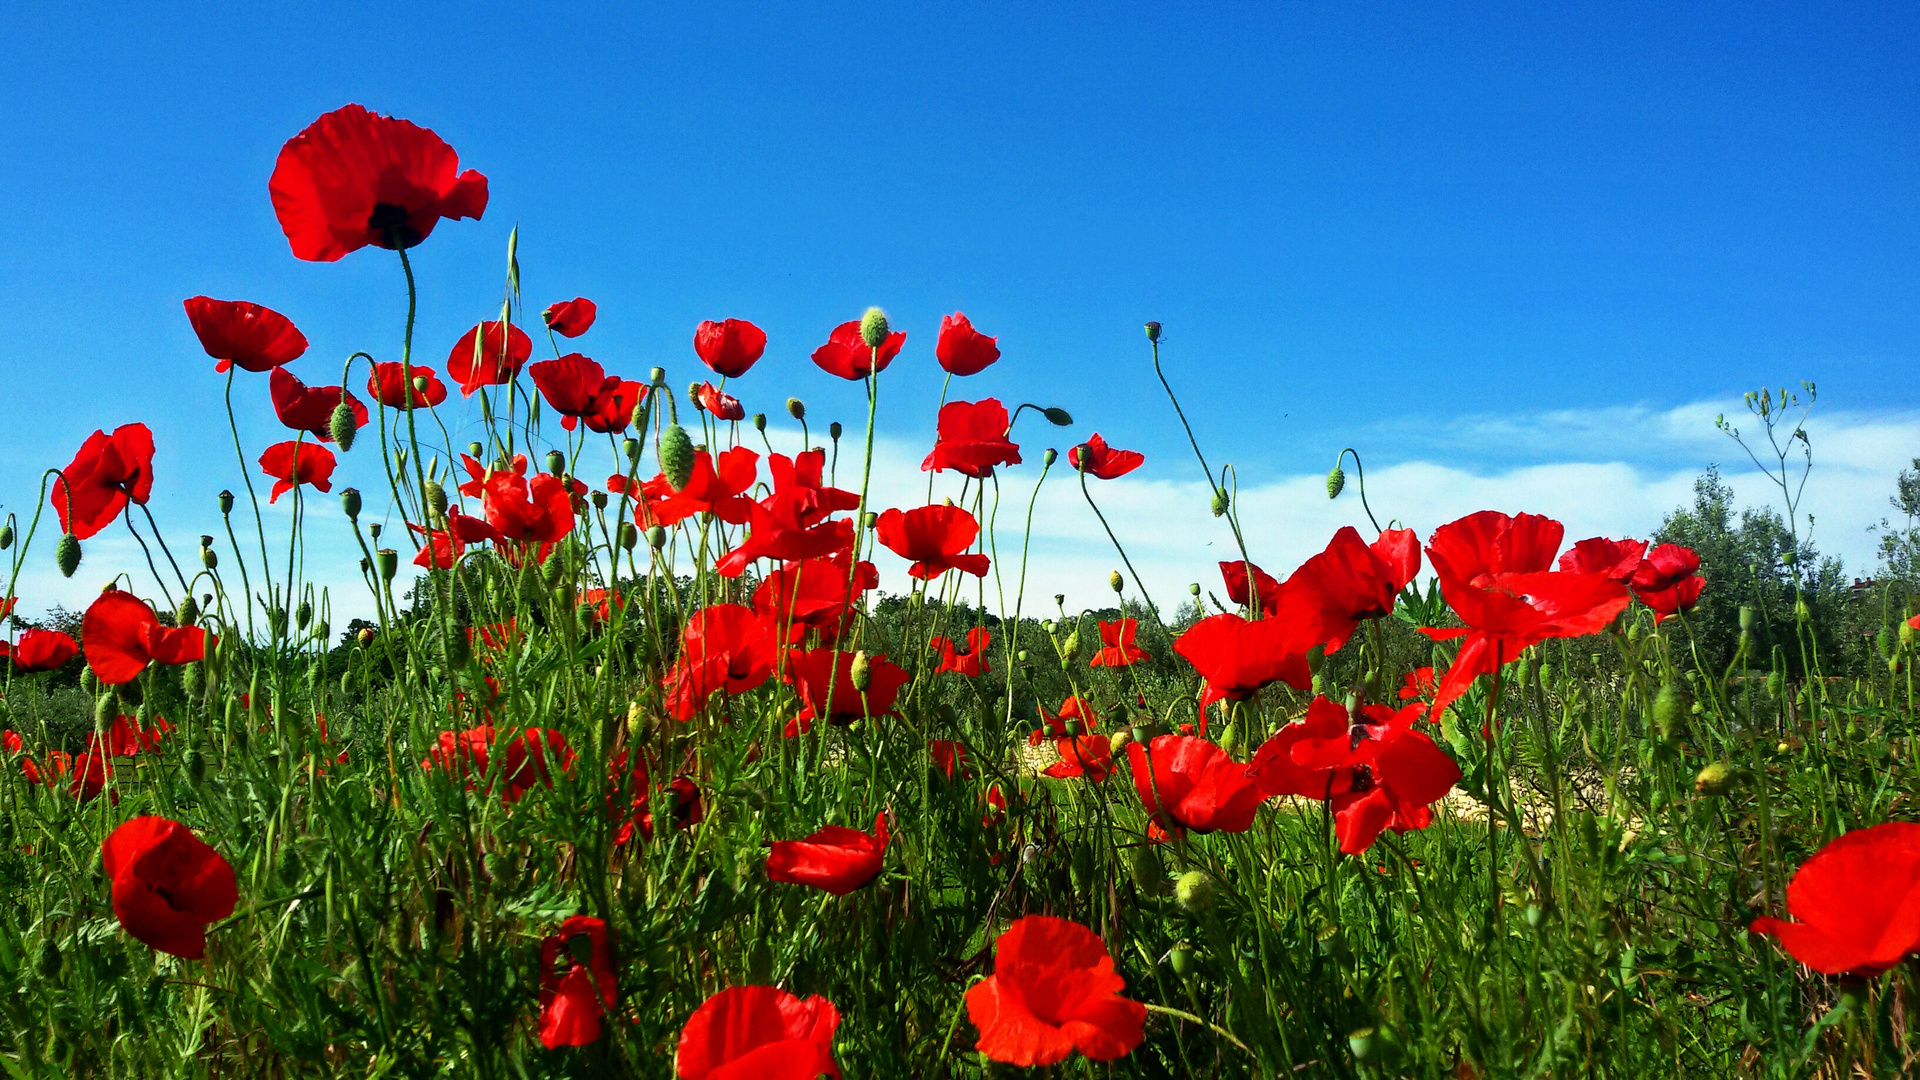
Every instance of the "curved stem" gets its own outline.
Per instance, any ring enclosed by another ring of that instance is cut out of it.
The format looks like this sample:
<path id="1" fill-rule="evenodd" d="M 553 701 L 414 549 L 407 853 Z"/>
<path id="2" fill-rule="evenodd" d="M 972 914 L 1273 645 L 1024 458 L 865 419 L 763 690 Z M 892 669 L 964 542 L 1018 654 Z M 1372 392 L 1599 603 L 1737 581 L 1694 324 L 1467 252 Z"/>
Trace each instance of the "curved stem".
<path id="1" fill-rule="evenodd" d="M 1364 483 L 1364 469 L 1357 451 L 1349 447 L 1343 449 L 1336 459 L 1336 470 L 1345 456 L 1350 454 L 1355 462 L 1357 487 L 1363 508 L 1378 534 L 1384 531 L 1371 510 L 1367 500 Z"/>

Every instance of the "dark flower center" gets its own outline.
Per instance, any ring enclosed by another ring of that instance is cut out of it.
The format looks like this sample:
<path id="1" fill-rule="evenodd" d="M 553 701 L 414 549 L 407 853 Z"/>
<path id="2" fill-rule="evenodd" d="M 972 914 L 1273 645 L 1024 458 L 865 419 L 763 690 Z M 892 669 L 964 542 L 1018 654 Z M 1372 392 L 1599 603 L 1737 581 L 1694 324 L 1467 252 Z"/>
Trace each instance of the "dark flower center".
<path id="1" fill-rule="evenodd" d="M 1357 794 L 1363 794 L 1372 790 L 1375 785 L 1371 767 L 1367 765 L 1356 765 L 1352 770 L 1350 791 Z"/>
<path id="2" fill-rule="evenodd" d="M 392 249 L 407 248 L 419 244 L 424 237 L 409 225 L 410 214 L 407 209 L 394 204 L 382 202 L 375 205 L 368 219 L 367 226 L 369 232 L 379 237 L 378 245 Z"/>

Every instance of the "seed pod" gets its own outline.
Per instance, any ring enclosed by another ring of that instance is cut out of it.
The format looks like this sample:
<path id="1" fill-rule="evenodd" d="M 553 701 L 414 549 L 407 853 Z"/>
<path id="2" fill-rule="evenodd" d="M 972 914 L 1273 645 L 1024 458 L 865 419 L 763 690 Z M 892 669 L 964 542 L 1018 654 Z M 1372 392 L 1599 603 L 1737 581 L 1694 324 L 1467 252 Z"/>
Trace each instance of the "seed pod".
<path id="1" fill-rule="evenodd" d="M 380 538 L 383 528 L 379 522 L 375 522 L 368 525 L 369 536 L 376 541 Z"/>
<path id="2" fill-rule="evenodd" d="M 1183 910 L 1192 915 L 1203 915 L 1211 911 L 1217 899 L 1217 881 L 1203 870 L 1189 870 L 1178 878 L 1174 887 L 1175 900 Z"/>
<path id="3" fill-rule="evenodd" d="M 1676 684 L 1669 682 L 1662 686 L 1653 703 L 1652 714 L 1657 731 L 1663 740 L 1671 738 L 1675 726 L 1681 715 L 1683 706 L 1682 693 Z"/>
<path id="4" fill-rule="evenodd" d="M 1070 426 L 1074 423 L 1071 415 L 1067 410 L 1056 407 L 1047 407 L 1042 410 L 1044 416 L 1053 426 L 1064 427 Z"/>
<path id="5" fill-rule="evenodd" d="M 837 442 L 842 437 L 844 430 L 842 425 L 838 420 L 830 423 L 828 431 L 830 440 Z"/>
<path id="6" fill-rule="evenodd" d="M 1119 570 L 1114 570 L 1110 572 L 1109 581 L 1110 588 L 1117 594 L 1123 592 L 1124 588 L 1124 580 Z"/>
<path id="7" fill-rule="evenodd" d="M 692 475 L 694 461 L 694 450 L 690 437 L 684 428 L 677 424 L 670 424 L 657 443 L 657 455 L 661 470 L 672 490 L 678 492 L 684 488 Z"/>
<path id="8" fill-rule="evenodd" d="M 867 691 L 871 684 L 871 660 L 863 649 L 854 653 L 850 666 L 851 680 L 854 689 L 863 693 Z"/>
<path id="9" fill-rule="evenodd" d="M 618 541 L 621 548 L 631 552 L 636 546 L 638 539 L 638 530 L 633 522 L 624 521 L 619 525 L 618 536 Z"/>
<path id="10" fill-rule="evenodd" d="M 1739 628 L 1743 633 L 1752 631 L 1757 621 L 1757 612 L 1753 605 L 1744 604 L 1739 607 Z"/>
<path id="11" fill-rule="evenodd" d="M 630 464 L 637 464 L 640 460 L 643 448 L 639 440 L 629 437 L 624 440 L 622 444 L 623 455 Z"/>
<path id="12" fill-rule="evenodd" d="M 878 307 L 870 307 L 863 316 L 860 323 L 861 338 L 870 349 L 878 349 L 884 345 L 889 335 L 889 326 L 888 319 L 884 311 Z"/>
<path id="13" fill-rule="evenodd" d="M 767 421 L 765 413 L 755 413 L 752 418 L 752 424 L 756 431 L 763 432 L 766 430 Z"/>
<path id="14" fill-rule="evenodd" d="M 1329 500 L 1337 498 L 1344 488 L 1345 476 L 1342 468 L 1337 463 L 1327 476 L 1326 487 Z"/>
<path id="15" fill-rule="evenodd" d="M 82 555 L 81 543 L 73 533 L 67 533 L 60 538 L 55 550 L 56 563 L 63 577 L 71 578 L 80 564 Z"/>
<path id="16" fill-rule="evenodd" d="M 551 450 L 546 454 L 545 461 L 548 473 L 555 477 L 560 477 L 566 470 L 566 459 L 564 454 L 557 450 Z"/>
<path id="17" fill-rule="evenodd" d="M 1161 324 L 1156 321 L 1150 321 L 1145 324 L 1145 332 L 1147 337 L 1150 342 L 1157 342 L 1161 334 Z"/>
<path id="18" fill-rule="evenodd" d="M 1189 589 L 1190 595 L 1197 599 L 1201 595 L 1202 589 L 1199 583 L 1195 582 L 1189 584 Z"/>
<path id="19" fill-rule="evenodd" d="M 397 572 L 398 566 L 398 553 L 393 549 L 382 548 L 376 551 L 376 559 L 379 576 L 383 582 L 391 581 Z"/>
<path id="20" fill-rule="evenodd" d="M 598 510 L 604 510 L 608 501 L 607 493 L 598 490 L 591 492 L 590 499 L 594 506 Z"/>
<path id="21" fill-rule="evenodd" d="M 313 607 L 310 601 L 303 599 L 296 609 L 295 614 L 296 627 L 301 630 L 305 630 L 311 622 L 313 617 Z"/>
<path id="22" fill-rule="evenodd" d="M 1058 459 L 1058 453 L 1056 449 L 1049 447 L 1043 451 L 1042 458 L 1043 468 L 1050 468 Z"/>
<path id="23" fill-rule="evenodd" d="M 654 525 L 647 528 L 647 538 L 650 548 L 656 551 L 661 550 L 665 545 L 667 538 L 666 530 L 662 526 Z"/>
<path id="24" fill-rule="evenodd" d="M 234 505 L 234 494 L 228 490 L 222 490 L 218 495 L 217 500 L 220 511 L 223 516 L 230 514 Z"/>

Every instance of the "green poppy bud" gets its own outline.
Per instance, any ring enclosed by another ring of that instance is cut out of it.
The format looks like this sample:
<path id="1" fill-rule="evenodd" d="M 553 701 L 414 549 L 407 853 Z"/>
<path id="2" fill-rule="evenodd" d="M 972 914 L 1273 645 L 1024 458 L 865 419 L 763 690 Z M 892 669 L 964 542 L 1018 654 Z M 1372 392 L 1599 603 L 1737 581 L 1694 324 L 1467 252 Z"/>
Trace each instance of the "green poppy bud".
<path id="1" fill-rule="evenodd" d="M 803 421 L 806 411 L 804 403 L 800 399 L 790 397 L 786 403 L 786 408 L 792 418 Z"/>
<path id="2" fill-rule="evenodd" d="M 296 627 L 301 630 L 305 630 L 311 622 L 313 615 L 313 607 L 310 601 L 303 599 L 296 609 L 295 615 Z"/>
<path id="3" fill-rule="evenodd" d="M 650 413 L 650 401 L 645 399 L 635 405 L 629 415 L 630 425 L 639 430 L 644 431 L 648 425 Z"/>
<path id="4" fill-rule="evenodd" d="M 1912 647 L 1916 634 L 1920 634 L 1920 628 L 1916 628 L 1911 622 L 1903 621 L 1898 626 L 1898 644 L 1903 648 Z"/>
<path id="5" fill-rule="evenodd" d="M 854 689 L 863 693 L 867 691 L 871 684 L 871 660 L 863 649 L 854 653 L 850 666 L 851 680 Z"/>
<path id="6" fill-rule="evenodd" d="M 765 413 L 755 413 L 752 418 L 752 424 L 757 432 L 762 432 L 766 431 L 767 421 Z"/>
<path id="7" fill-rule="evenodd" d="M 55 548 L 56 563 L 63 577 L 71 578 L 80 564 L 82 555 L 80 542 L 74 534 L 68 533 L 61 537 Z"/>
<path id="8" fill-rule="evenodd" d="M 1156 321 L 1150 321 L 1145 324 L 1145 334 L 1150 342 L 1157 342 L 1161 334 L 1161 324 Z"/>
<path id="9" fill-rule="evenodd" d="M 1662 686 L 1653 703 L 1652 712 L 1655 725 L 1662 739 L 1670 739 L 1683 710 L 1682 692 L 1675 683 L 1667 683 Z"/>
<path id="10" fill-rule="evenodd" d="M 1310 671 L 1315 674 L 1319 673 L 1324 663 L 1326 650 L 1324 643 L 1314 645 L 1307 650 L 1306 658 Z"/>
<path id="11" fill-rule="evenodd" d="M 1178 878 L 1174 887 L 1175 900 L 1184 911 L 1195 916 L 1203 915 L 1211 911 L 1216 902 L 1218 887 L 1215 879 L 1202 870 L 1189 870 Z"/>
<path id="12" fill-rule="evenodd" d="M 1155 895 L 1163 894 L 1167 888 L 1166 871 L 1158 853 L 1151 847 L 1132 848 L 1127 856 L 1129 874 L 1135 886 L 1144 893 Z"/>
<path id="13" fill-rule="evenodd" d="M 1069 634 L 1062 648 L 1063 658 L 1067 663 L 1071 663 L 1077 659 L 1081 649 L 1081 640 L 1079 630 L 1076 624 L 1075 629 Z"/>
<path id="14" fill-rule="evenodd" d="M 398 564 L 398 553 L 392 549 L 379 549 L 376 553 L 376 561 L 380 578 L 383 582 L 392 580 L 397 572 Z"/>
<path id="15" fill-rule="evenodd" d="M 1117 570 L 1110 571 L 1109 580 L 1110 588 L 1117 594 L 1122 593 L 1124 589 L 1124 579 L 1121 573 Z"/>
<path id="16" fill-rule="evenodd" d="M 1230 505 L 1228 493 L 1223 489 L 1217 489 L 1210 504 L 1213 517 L 1220 517 L 1226 514 Z"/>
<path id="17" fill-rule="evenodd" d="M 234 505 L 234 496 L 231 491 L 226 490 L 222 490 L 217 497 L 219 509 L 223 516 L 231 513 Z"/>
<path id="18" fill-rule="evenodd" d="M 546 455 L 545 460 L 548 473 L 555 477 L 559 477 L 565 472 L 566 466 L 565 454 L 557 450 L 551 450 Z"/>
<path id="19" fill-rule="evenodd" d="M 647 538 L 649 547 L 658 552 L 665 546 L 667 539 L 666 529 L 658 525 L 648 527 Z"/>
<path id="20" fill-rule="evenodd" d="M 1769 673 L 1766 683 L 1768 694 L 1777 699 L 1783 697 L 1785 686 L 1784 673 L 1777 669 Z"/>
<path id="21" fill-rule="evenodd" d="M 1070 426 L 1074 423 L 1070 413 L 1063 409 L 1056 407 L 1048 407 L 1042 410 L 1045 417 L 1053 426 L 1064 427 Z"/>
<path id="22" fill-rule="evenodd" d="M 449 509 L 449 501 L 444 489 L 437 481 L 428 480 L 423 488 L 429 524 L 441 527 L 446 520 Z"/>
<path id="23" fill-rule="evenodd" d="M 477 460 L 483 456 L 484 452 L 484 447 L 479 441 L 473 441 L 468 444 L 467 450 L 469 456 Z"/>
<path id="24" fill-rule="evenodd" d="M 1375 1029 L 1367 1026 L 1353 1031 L 1349 1036 L 1349 1047 L 1356 1061 L 1364 1063 L 1378 1056 L 1379 1047 Z"/>
<path id="25" fill-rule="evenodd" d="M 607 493 L 595 490 L 591 494 L 591 500 L 596 509 L 604 510 L 608 502 Z"/>
<path id="26" fill-rule="evenodd" d="M 176 626 L 187 627 L 195 625 L 200 615 L 200 610 L 197 602 L 190 594 L 182 598 L 176 609 Z"/>
<path id="27" fill-rule="evenodd" d="M 698 381 L 693 381 L 688 384 L 687 394 L 691 405 L 698 410 L 704 407 L 700 397 L 700 391 L 702 384 Z"/>
<path id="28" fill-rule="evenodd" d="M 1109 736 L 1110 754 L 1117 757 L 1133 740 L 1131 729 L 1122 729 Z"/>
<path id="29" fill-rule="evenodd" d="M 692 474 L 694 461 L 694 450 L 690 437 L 684 428 L 677 424 L 670 424 L 660 438 L 657 447 L 657 456 L 661 469 L 672 491 L 679 492 L 686 486 Z"/>
<path id="30" fill-rule="evenodd" d="M 1329 500 L 1337 498 L 1344 488 L 1345 476 L 1342 468 L 1337 463 L 1327 476 L 1326 486 Z"/>
<path id="31" fill-rule="evenodd" d="M 1694 782 L 1695 792 L 1701 796 L 1711 798 L 1723 797 L 1731 792 L 1737 781 L 1738 777 L 1734 769 L 1725 762 L 1711 762 L 1699 771 Z"/>
<path id="32" fill-rule="evenodd" d="M 888 319 L 884 311 L 877 307 L 870 307 L 863 316 L 860 323 L 861 338 L 870 349 L 878 349 L 884 345 L 889 335 L 889 326 Z"/>
<path id="33" fill-rule="evenodd" d="M 204 567 L 209 570 L 216 569 L 218 565 L 218 555 L 211 546 L 211 537 L 205 537 L 200 552 L 200 557 Z"/>
<path id="34" fill-rule="evenodd" d="M 357 420 L 353 409 L 343 400 L 334 409 L 329 422 L 329 431 L 333 439 L 343 452 L 349 451 L 357 433 Z"/>
<path id="35" fill-rule="evenodd" d="M 0 525 L 0 550 L 5 550 L 10 549 L 14 541 L 15 533 L 13 526 L 10 523 L 5 525 Z"/>
<path id="36" fill-rule="evenodd" d="M 620 525 L 618 537 L 619 546 L 624 550 L 632 551 L 638 543 L 638 531 L 634 523 L 623 521 Z"/>
<path id="37" fill-rule="evenodd" d="M 1757 612 L 1753 605 L 1742 604 L 1739 609 L 1739 628 L 1743 633 L 1752 631 L 1757 621 Z"/>
<path id="38" fill-rule="evenodd" d="M 1201 595 L 1202 589 L 1199 583 L 1190 583 L 1189 589 L 1190 595 L 1197 599 Z"/>
<path id="39" fill-rule="evenodd" d="M 1798 599 L 1795 604 L 1795 615 L 1797 620 L 1802 623 L 1806 623 L 1811 622 L 1813 617 L 1809 606 L 1804 599 Z"/>
<path id="40" fill-rule="evenodd" d="M 205 756 L 198 748 L 194 748 L 185 755 L 184 764 L 189 781 L 196 786 L 204 781 L 206 769 L 206 763 Z"/>
<path id="41" fill-rule="evenodd" d="M 115 719 L 119 713 L 119 703 L 116 694 L 110 690 L 97 698 L 94 713 L 94 732 L 103 732 L 111 728 Z"/>

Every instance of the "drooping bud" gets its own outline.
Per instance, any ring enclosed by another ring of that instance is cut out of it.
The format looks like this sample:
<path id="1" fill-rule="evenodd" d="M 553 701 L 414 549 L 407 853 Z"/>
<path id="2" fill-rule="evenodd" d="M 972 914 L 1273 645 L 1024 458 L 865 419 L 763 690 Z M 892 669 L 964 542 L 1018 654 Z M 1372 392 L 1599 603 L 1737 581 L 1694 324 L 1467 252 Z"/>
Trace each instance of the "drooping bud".
<path id="1" fill-rule="evenodd" d="M 14 528 L 10 523 L 5 525 L 0 525 L 0 550 L 8 550 L 12 545 L 15 537 Z"/>
<path id="2" fill-rule="evenodd" d="M 1150 342 L 1157 342 L 1161 334 L 1161 324 L 1156 321 L 1150 321 L 1145 324 L 1145 332 L 1147 337 Z"/>
<path id="3" fill-rule="evenodd" d="M 1192 915 L 1203 915 L 1212 910 L 1217 896 L 1217 881 L 1203 870 L 1188 870 L 1178 878 L 1173 889 L 1176 901 L 1182 909 Z"/>
<path id="4" fill-rule="evenodd" d="M 550 450 L 546 455 L 545 462 L 548 473 L 555 477 L 559 477 L 565 472 L 566 466 L 565 454 L 557 450 Z"/>
<path id="5" fill-rule="evenodd" d="M 329 425 L 329 431 L 333 439 L 343 452 L 349 451 L 357 433 L 357 421 L 354 411 L 343 399 L 333 410 Z"/>
<path id="6" fill-rule="evenodd" d="M 376 551 L 376 561 L 380 578 L 383 582 L 391 581 L 397 572 L 398 566 L 398 553 L 393 549 L 383 549 Z"/>
<path id="7" fill-rule="evenodd" d="M 666 530 L 661 526 L 656 525 L 648 527 L 647 538 L 650 548 L 656 551 L 661 550 L 665 545 L 667 538 Z"/>
<path id="8" fill-rule="evenodd" d="M 349 487 L 342 489 L 340 497 L 342 507 L 344 512 L 351 522 L 356 522 L 363 505 L 361 493 L 355 488 Z"/>
<path id="9" fill-rule="evenodd" d="M 231 491 L 226 490 L 222 490 L 217 497 L 219 509 L 223 516 L 231 513 L 234 505 L 234 496 Z"/>
<path id="10" fill-rule="evenodd" d="M 1343 469 L 1337 464 L 1327 476 L 1326 488 L 1330 500 L 1337 498 L 1344 488 L 1345 478 Z"/>
<path id="11" fill-rule="evenodd" d="M 867 691 L 871 684 L 871 661 L 865 650 L 854 652 L 850 667 L 851 682 L 854 689 L 863 693 Z"/>
<path id="12" fill-rule="evenodd" d="M 660 467 L 671 489 L 676 492 L 682 491 L 691 478 L 694 462 L 694 449 L 690 437 L 684 428 L 677 424 L 670 424 L 662 434 L 657 445 L 657 454 Z"/>
<path id="13" fill-rule="evenodd" d="M 884 345 L 889 335 L 888 319 L 884 311 L 878 307 L 870 307 L 863 316 L 860 323 L 861 338 L 870 349 L 878 349 Z"/>
<path id="14" fill-rule="evenodd" d="M 310 601 L 303 599 L 296 608 L 295 615 L 296 627 L 301 630 L 305 630 L 312 621 L 313 613 L 313 607 Z"/>
<path id="15" fill-rule="evenodd" d="M 1711 798 L 1723 797 L 1731 792 L 1737 781 L 1738 775 L 1728 763 L 1715 761 L 1710 763 L 1700 770 L 1694 781 L 1695 792 L 1699 795 Z"/>
<path id="16" fill-rule="evenodd" d="M 429 525 L 444 526 L 449 510 L 449 501 L 443 486 L 436 481 L 428 480 L 423 487 Z"/>
<path id="17" fill-rule="evenodd" d="M 700 395 L 701 383 L 698 381 L 693 381 L 688 384 L 687 393 L 690 403 L 697 411 L 704 408 Z"/>
<path id="18" fill-rule="evenodd" d="M 797 420 L 804 420 L 806 410 L 804 403 L 800 399 L 790 397 L 786 403 L 786 408 L 791 417 Z"/>
<path id="19" fill-rule="evenodd" d="M 1893 657 L 1896 648 L 1894 634 L 1890 627 L 1882 626 L 1875 638 L 1876 648 L 1881 658 L 1885 659 Z"/>
<path id="20" fill-rule="evenodd" d="M 1117 594 L 1123 592 L 1124 588 L 1124 580 L 1119 570 L 1114 570 L 1110 572 L 1109 581 L 1110 588 Z"/>
<path id="21" fill-rule="evenodd" d="M 186 754 L 184 762 L 189 782 L 196 786 L 204 782 L 206 770 L 206 762 L 205 755 L 196 747 Z"/>
<path id="22" fill-rule="evenodd" d="M 1769 695 L 1777 699 L 1783 696 L 1785 688 L 1785 677 L 1782 671 L 1775 669 L 1768 674 L 1766 685 Z"/>
<path id="23" fill-rule="evenodd" d="M 1081 645 L 1081 640 L 1078 627 L 1076 627 L 1068 636 L 1062 647 L 1063 659 L 1063 664 L 1071 664 L 1076 661 L 1080 653 Z"/>
<path id="24" fill-rule="evenodd" d="M 63 966 L 62 954 L 55 940 L 51 938 L 44 938 L 40 944 L 35 962 L 35 971 L 41 978 L 51 980 L 58 976 Z"/>
<path id="25" fill-rule="evenodd" d="M 1072 426 L 1073 422 L 1071 414 L 1064 409 L 1056 407 L 1048 407 L 1042 410 L 1045 417 L 1052 425 L 1060 427 Z"/>
<path id="26" fill-rule="evenodd" d="M 56 563 L 64 577 L 71 578 L 80 564 L 82 555 L 80 542 L 74 534 L 68 533 L 61 537 L 55 549 Z"/>
<path id="27" fill-rule="evenodd" d="M 1225 489 L 1216 489 L 1211 505 L 1212 516 L 1219 517 L 1225 515 L 1230 505 L 1229 497 Z"/>

